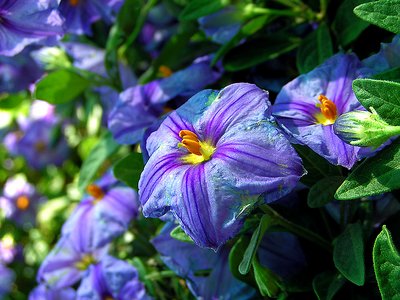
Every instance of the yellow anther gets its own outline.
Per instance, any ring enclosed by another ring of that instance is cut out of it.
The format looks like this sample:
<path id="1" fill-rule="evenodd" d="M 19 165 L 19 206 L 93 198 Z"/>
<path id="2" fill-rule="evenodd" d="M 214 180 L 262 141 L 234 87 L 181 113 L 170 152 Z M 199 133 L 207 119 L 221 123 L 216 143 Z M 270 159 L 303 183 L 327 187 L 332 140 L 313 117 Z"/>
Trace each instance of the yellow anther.
<path id="1" fill-rule="evenodd" d="M 19 196 L 16 201 L 16 204 L 17 208 L 23 211 L 27 210 L 28 209 L 30 205 L 30 201 L 28 197 L 26 196 Z"/>
<path id="2" fill-rule="evenodd" d="M 102 189 L 98 186 L 94 184 L 90 184 L 87 188 L 87 193 L 97 200 L 101 200 L 104 196 L 104 193 Z"/>
<path id="3" fill-rule="evenodd" d="M 210 143 L 206 142 L 200 141 L 196 134 L 189 130 L 182 130 L 178 133 L 180 138 L 181 136 L 182 140 L 179 144 L 178 142 L 178 147 L 183 147 L 188 150 L 190 154 L 184 156 L 183 159 L 184 163 L 196 164 L 200 163 L 204 161 L 208 161 L 211 157 L 215 150 L 215 148 Z"/>
<path id="4" fill-rule="evenodd" d="M 159 75 L 162 77 L 168 77 L 172 75 L 173 73 L 173 71 L 168 67 L 164 65 L 161 65 L 159 68 Z"/>
<path id="5" fill-rule="evenodd" d="M 77 6 L 79 4 L 79 0 L 69 0 L 70 5 L 75 6 Z"/>
<path id="6" fill-rule="evenodd" d="M 334 102 L 333 102 L 324 95 L 319 95 L 317 99 L 321 102 L 316 105 L 316 106 L 320 108 L 320 113 L 316 114 L 315 117 L 318 123 L 325 125 L 329 125 L 334 124 L 338 116 L 337 109 L 337 108 Z"/>
<path id="7" fill-rule="evenodd" d="M 35 150 L 40 153 L 43 153 L 46 149 L 46 145 L 43 141 L 39 141 L 35 143 L 34 146 Z"/>

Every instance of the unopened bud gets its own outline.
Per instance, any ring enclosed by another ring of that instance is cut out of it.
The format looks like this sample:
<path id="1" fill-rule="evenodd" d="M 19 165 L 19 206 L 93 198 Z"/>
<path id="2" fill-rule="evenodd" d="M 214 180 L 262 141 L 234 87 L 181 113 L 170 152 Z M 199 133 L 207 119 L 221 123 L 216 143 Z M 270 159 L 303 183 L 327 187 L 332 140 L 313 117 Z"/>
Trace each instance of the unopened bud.
<path id="1" fill-rule="evenodd" d="M 340 115 L 334 124 L 334 131 L 337 136 L 345 142 L 354 146 L 377 148 L 393 136 L 400 134 L 400 126 L 391 126 L 380 117 L 375 110 L 371 106 L 370 111 L 353 111 Z"/>
<path id="2" fill-rule="evenodd" d="M 52 70 L 62 68 L 67 68 L 71 66 L 71 62 L 70 62 L 66 53 L 61 49 L 57 47 L 44 47 L 38 50 L 33 51 L 31 55 L 34 60 L 39 64 L 46 70 Z"/>

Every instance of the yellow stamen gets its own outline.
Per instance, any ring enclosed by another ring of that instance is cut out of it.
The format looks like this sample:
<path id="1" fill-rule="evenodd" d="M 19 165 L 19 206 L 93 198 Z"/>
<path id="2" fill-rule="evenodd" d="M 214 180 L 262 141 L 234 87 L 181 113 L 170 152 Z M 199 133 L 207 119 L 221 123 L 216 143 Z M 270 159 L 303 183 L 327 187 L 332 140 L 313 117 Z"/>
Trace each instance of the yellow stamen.
<path id="1" fill-rule="evenodd" d="M 168 67 L 164 65 L 161 65 L 159 68 L 159 75 L 162 77 L 168 77 L 172 75 L 173 73 L 173 71 Z"/>
<path id="2" fill-rule="evenodd" d="M 17 208 L 23 211 L 27 210 L 28 209 L 30 205 L 30 201 L 28 197 L 26 196 L 19 196 L 16 201 L 16 204 Z"/>
<path id="3" fill-rule="evenodd" d="M 87 190 L 88 194 L 95 198 L 95 200 L 100 200 L 104 197 L 104 193 L 102 189 L 98 186 L 94 184 L 90 184 L 87 188 Z"/>
<path id="4" fill-rule="evenodd" d="M 318 103 L 316 106 L 320 108 L 320 112 L 314 115 L 316 119 L 317 123 L 324 125 L 329 125 L 334 124 L 338 116 L 337 109 L 337 108 L 334 102 L 333 102 L 324 95 L 322 95 L 322 94 L 318 96 L 318 100 L 322 103 Z"/>
<path id="5" fill-rule="evenodd" d="M 97 262 L 95 258 L 90 254 L 84 254 L 81 259 L 81 260 L 75 263 L 75 266 L 77 269 L 82 271 L 87 269 L 91 264 L 96 264 Z"/>
<path id="6" fill-rule="evenodd" d="M 79 0 L 69 0 L 70 5 L 75 6 L 77 6 L 79 4 Z"/>
<path id="7" fill-rule="evenodd" d="M 187 149 L 190 154 L 184 156 L 182 160 L 186 163 L 194 164 L 198 164 L 205 161 L 208 161 L 211 157 L 215 150 L 215 148 L 211 144 L 207 142 L 203 142 L 199 140 L 196 134 L 189 130 L 182 130 L 178 133 L 180 138 L 181 136 L 182 140 L 179 144 L 178 142 L 178 147 L 183 147 Z"/>

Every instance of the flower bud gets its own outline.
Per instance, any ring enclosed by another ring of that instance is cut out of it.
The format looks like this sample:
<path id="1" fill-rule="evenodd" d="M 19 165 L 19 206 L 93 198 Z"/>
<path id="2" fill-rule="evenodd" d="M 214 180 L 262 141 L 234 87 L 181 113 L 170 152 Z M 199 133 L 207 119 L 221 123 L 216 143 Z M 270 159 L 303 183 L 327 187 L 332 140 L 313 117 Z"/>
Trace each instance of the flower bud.
<path id="1" fill-rule="evenodd" d="M 38 50 L 33 51 L 31 55 L 34 60 L 46 70 L 52 70 L 62 68 L 67 68 L 71 66 L 71 62 L 70 62 L 66 53 L 61 49 L 57 47 L 44 47 Z"/>
<path id="2" fill-rule="evenodd" d="M 337 136 L 345 142 L 354 146 L 377 148 L 393 136 L 400 134 L 400 126 L 392 126 L 387 123 L 377 114 L 375 110 L 371 106 L 370 111 L 354 111 L 343 114 L 334 122 L 334 131 Z"/>

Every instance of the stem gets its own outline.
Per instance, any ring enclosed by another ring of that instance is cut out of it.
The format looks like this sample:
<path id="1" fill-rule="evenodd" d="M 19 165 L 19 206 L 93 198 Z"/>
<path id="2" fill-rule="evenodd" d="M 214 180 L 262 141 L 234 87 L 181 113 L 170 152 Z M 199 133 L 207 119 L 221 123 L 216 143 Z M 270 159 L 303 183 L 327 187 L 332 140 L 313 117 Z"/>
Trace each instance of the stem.
<path id="1" fill-rule="evenodd" d="M 165 271 L 151 273 L 146 275 L 145 278 L 147 280 L 160 280 L 160 279 L 172 277 L 176 275 L 176 273 L 171 270 L 163 270 Z"/>
<path id="2" fill-rule="evenodd" d="M 332 252 L 332 248 L 330 243 L 319 235 L 302 226 L 296 224 L 286 219 L 277 212 L 267 205 L 263 205 L 261 208 L 263 212 L 267 214 L 275 220 L 278 224 L 287 229 L 287 230 L 316 244 L 330 252 Z"/>

